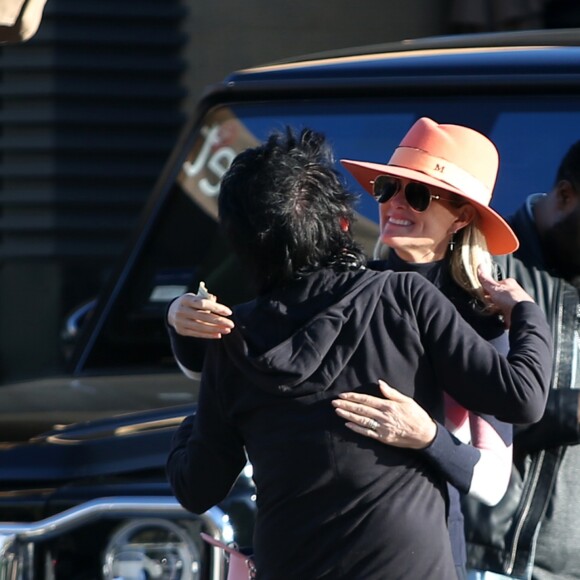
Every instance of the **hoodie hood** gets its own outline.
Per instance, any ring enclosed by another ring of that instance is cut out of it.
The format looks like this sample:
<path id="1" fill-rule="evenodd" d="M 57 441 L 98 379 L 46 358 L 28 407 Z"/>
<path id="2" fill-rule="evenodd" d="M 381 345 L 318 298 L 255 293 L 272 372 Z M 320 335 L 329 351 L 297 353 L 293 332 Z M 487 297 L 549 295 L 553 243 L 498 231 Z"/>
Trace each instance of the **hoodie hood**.
<path id="1" fill-rule="evenodd" d="M 223 344 L 230 358 L 239 370 L 258 387 L 280 395 L 299 396 L 327 389 L 351 358 L 366 330 L 381 297 L 384 285 L 377 279 L 386 274 L 363 270 L 340 272 L 327 269 L 312 274 L 284 288 L 236 308 L 233 317 L 236 326 L 231 334 L 223 339 Z"/>

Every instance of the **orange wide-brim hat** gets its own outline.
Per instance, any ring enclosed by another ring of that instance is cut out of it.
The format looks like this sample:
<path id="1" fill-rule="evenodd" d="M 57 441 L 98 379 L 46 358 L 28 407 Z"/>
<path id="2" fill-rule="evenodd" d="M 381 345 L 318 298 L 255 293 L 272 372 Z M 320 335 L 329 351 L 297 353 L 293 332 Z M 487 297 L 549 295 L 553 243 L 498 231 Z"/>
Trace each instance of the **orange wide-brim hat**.
<path id="1" fill-rule="evenodd" d="M 499 157 L 496 147 L 486 136 L 472 129 L 460 125 L 438 124 L 427 117 L 419 119 L 406 134 L 386 165 L 377 163 L 341 159 L 342 164 L 372 196 L 373 184 L 378 175 L 387 175 L 399 177 L 444 189 L 465 198 L 478 211 L 478 226 L 485 237 L 490 253 L 499 255 L 513 253 L 519 246 L 519 242 L 513 230 L 499 214 L 489 207 L 499 167 Z"/>

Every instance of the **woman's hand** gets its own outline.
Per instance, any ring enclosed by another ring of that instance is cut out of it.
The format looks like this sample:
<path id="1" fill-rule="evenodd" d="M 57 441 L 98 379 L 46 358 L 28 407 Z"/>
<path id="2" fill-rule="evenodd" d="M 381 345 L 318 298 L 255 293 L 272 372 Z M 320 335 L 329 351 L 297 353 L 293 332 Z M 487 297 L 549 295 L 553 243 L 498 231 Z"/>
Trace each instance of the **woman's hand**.
<path id="1" fill-rule="evenodd" d="M 509 328 L 511 320 L 511 313 L 514 306 L 518 303 L 524 301 L 534 302 L 533 298 L 525 291 L 515 279 L 511 278 L 506 278 L 505 280 L 497 281 L 485 274 L 481 268 L 478 268 L 478 275 L 486 296 L 491 303 L 494 309 L 496 309 L 503 315 L 506 327 Z"/>
<path id="2" fill-rule="evenodd" d="M 225 334 L 229 334 L 234 326 L 233 322 L 228 318 L 232 313 L 228 307 L 217 302 L 215 296 L 210 294 L 210 298 L 204 298 L 192 293 L 187 293 L 174 300 L 170 305 L 167 316 L 168 322 L 180 335 L 207 339 L 219 339 Z"/>
<path id="3" fill-rule="evenodd" d="M 435 438 L 437 431 L 437 426 L 426 411 L 413 399 L 404 395 L 379 379 L 379 387 L 385 398 L 351 392 L 339 394 L 339 399 L 331 401 L 338 415 L 347 420 L 346 427 L 358 433 L 397 447 L 416 449 L 426 448 Z"/>

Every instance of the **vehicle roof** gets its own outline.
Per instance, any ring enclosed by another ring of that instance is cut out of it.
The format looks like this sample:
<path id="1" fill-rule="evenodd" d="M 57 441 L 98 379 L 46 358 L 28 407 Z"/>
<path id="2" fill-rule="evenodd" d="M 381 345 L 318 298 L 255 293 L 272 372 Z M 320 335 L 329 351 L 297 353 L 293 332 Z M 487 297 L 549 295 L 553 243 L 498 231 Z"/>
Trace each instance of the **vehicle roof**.
<path id="1" fill-rule="evenodd" d="M 544 71 L 567 75 L 580 73 L 580 29 L 552 30 L 446 36 L 359 47 L 312 54 L 236 71 L 225 80 L 230 86 L 251 81 L 293 80 L 297 78 L 308 79 L 370 78 L 384 76 L 386 69 L 391 74 L 403 76 L 429 75 L 478 74 L 511 75 L 517 73 L 540 74 Z"/>

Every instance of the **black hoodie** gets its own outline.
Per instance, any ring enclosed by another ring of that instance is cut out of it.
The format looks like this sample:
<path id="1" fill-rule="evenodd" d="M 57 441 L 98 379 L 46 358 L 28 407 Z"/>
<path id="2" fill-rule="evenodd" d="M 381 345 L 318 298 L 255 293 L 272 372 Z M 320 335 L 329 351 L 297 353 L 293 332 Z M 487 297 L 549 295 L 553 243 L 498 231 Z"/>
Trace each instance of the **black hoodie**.
<path id="1" fill-rule="evenodd" d="M 224 499 L 249 457 L 254 470 L 258 510 L 254 546 L 259 579 L 413 579 L 450 580 L 455 574 L 446 525 L 445 484 L 418 453 L 385 445 L 347 430 L 330 403 L 341 392 L 356 390 L 378 395 L 377 379 L 381 378 L 418 401 L 434 417 L 442 422 L 442 388 L 465 407 L 516 422 L 531 422 L 542 417 L 551 369 L 551 339 L 544 317 L 535 303 L 520 303 L 513 309 L 510 339 L 512 350 L 509 360 L 502 357 L 464 321 L 450 302 L 431 284 L 415 273 L 359 271 L 339 273 L 326 269 L 234 309 L 235 331 L 210 345 L 206 354 L 197 415 L 186 419 L 176 434 L 168 463 L 168 475 L 177 498 L 187 508 L 199 514 Z M 175 355 L 181 363 L 187 360 L 187 341 L 171 332 Z"/>

